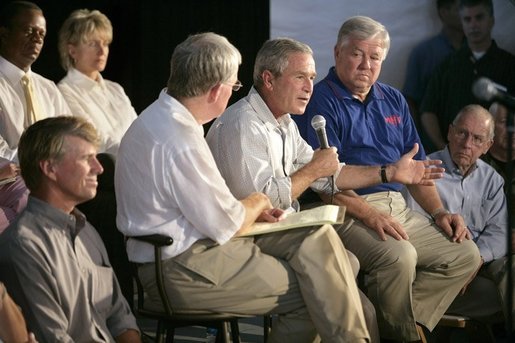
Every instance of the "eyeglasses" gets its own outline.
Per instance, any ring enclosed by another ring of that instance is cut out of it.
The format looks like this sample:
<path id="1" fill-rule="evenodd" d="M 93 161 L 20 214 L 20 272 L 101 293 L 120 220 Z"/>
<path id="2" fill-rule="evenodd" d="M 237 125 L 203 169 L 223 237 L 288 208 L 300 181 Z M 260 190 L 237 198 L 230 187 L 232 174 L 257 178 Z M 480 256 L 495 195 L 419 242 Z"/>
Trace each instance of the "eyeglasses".
<path id="1" fill-rule="evenodd" d="M 238 79 L 234 84 L 230 83 L 224 83 L 232 87 L 232 90 L 235 92 L 239 90 L 243 85 Z"/>
<path id="2" fill-rule="evenodd" d="M 453 133 L 455 137 L 462 141 L 463 141 L 467 140 L 469 136 L 470 136 L 472 140 L 472 144 L 478 147 L 482 146 L 488 139 L 487 137 L 471 133 L 464 129 L 453 126 Z"/>

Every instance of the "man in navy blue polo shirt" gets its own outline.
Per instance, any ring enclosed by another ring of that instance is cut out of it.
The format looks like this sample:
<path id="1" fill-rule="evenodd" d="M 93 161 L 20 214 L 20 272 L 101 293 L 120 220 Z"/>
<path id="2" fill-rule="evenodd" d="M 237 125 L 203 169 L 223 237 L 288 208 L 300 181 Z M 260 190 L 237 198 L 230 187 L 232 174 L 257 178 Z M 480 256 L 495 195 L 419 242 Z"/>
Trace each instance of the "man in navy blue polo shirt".
<path id="1" fill-rule="evenodd" d="M 333 201 L 347 206 L 348 213 L 357 219 L 356 224 L 341 231 L 340 235 L 346 243 L 347 248 L 357 256 L 366 275 L 367 295 L 375 305 L 381 337 L 386 340 L 416 341 L 420 339 L 418 323 L 430 330 L 434 328 L 454 298 L 473 276 L 480 263 L 480 257 L 476 246 L 469 238 L 462 216 L 449 213 L 444 207 L 434 186 L 409 186 L 410 192 L 427 212 L 432 214 L 431 220 L 408 208 L 400 192 L 402 185 L 388 182 L 387 174 L 381 169 L 382 184 L 356 190 L 357 194 L 349 195 L 338 194 Z M 420 142 L 405 99 L 399 91 L 387 85 L 376 82 L 389 47 L 389 35 L 384 26 L 371 18 L 359 16 L 349 19 L 342 25 L 334 51 L 336 66 L 331 68 L 327 77 L 315 86 L 313 95 L 304 115 L 294 117 L 304 138 L 314 147 L 319 147 L 316 135 L 309 123 L 314 115 L 322 115 L 326 118 L 329 144 L 337 148 L 340 160 L 349 164 L 368 165 L 386 165 L 397 160 L 415 144 Z M 425 152 L 421 148 L 416 158 L 425 159 Z"/>

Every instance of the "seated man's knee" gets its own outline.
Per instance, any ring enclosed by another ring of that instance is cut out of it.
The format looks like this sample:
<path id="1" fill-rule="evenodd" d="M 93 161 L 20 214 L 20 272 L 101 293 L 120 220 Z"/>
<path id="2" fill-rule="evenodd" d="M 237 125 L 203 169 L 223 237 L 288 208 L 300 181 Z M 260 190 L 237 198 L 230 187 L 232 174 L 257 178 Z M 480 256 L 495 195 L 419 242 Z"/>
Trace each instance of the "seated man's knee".
<path id="1" fill-rule="evenodd" d="M 459 254 L 456 255 L 456 259 L 461 263 L 465 264 L 467 266 L 472 270 L 476 271 L 481 261 L 481 258 L 479 250 L 476 244 L 471 240 L 466 240 L 459 244 Z"/>
<path id="2" fill-rule="evenodd" d="M 416 249 L 408 242 L 404 241 L 400 241 L 398 245 L 393 248 L 386 249 L 381 255 L 377 257 L 377 265 L 392 270 L 392 272 L 402 272 L 406 271 L 410 272 L 414 272 L 417 264 L 418 256 Z"/>

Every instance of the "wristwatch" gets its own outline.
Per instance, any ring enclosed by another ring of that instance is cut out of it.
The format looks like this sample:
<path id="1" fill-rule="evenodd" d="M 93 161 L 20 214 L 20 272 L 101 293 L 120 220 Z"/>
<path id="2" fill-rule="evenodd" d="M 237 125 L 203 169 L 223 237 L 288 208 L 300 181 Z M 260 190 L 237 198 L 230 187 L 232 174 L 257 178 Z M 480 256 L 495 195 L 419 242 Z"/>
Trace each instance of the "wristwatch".
<path id="1" fill-rule="evenodd" d="M 449 214 L 450 212 L 444 208 L 442 207 L 441 207 L 437 209 L 430 214 L 433 221 L 435 221 L 437 216 L 442 213 Z"/>
<path id="2" fill-rule="evenodd" d="M 388 183 L 388 181 L 386 171 L 387 166 L 386 165 L 382 165 L 380 169 L 380 174 L 382 183 Z"/>

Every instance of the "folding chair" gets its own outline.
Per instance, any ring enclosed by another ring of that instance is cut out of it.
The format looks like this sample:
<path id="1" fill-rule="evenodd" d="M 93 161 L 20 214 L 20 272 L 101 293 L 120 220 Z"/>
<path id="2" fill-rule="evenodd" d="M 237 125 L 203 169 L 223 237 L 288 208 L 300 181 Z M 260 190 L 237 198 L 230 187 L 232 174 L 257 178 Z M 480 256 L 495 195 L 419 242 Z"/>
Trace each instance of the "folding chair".
<path id="1" fill-rule="evenodd" d="M 191 326 L 197 326 L 212 327 L 217 329 L 217 333 L 216 342 L 230 342 L 237 343 L 241 342 L 239 334 L 238 321 L 238 317 L 226 314 L 209 312 L 201 313 L 179 313 L 172 310 L 171 301 L 166 291 L 163 274 L 161 258 L 161 248 L 172 244 L 174 239 L 162 235 L 155 234 L 144 236 L 135 236 L 130 238 L 149 243 L 154 246 L 155 266 L 156 282 L 158 291 L 165 311 L 159 311 L 151 310 L 145 307 L 145 293 L 137 271 L 138 265 L 133 263 L 133 275 L 137 288 L 137 302 L 136 313 L 140 316 L 152 319 L 157 320 L 157 327 L 155 341 L 160 343 L 165 342 L 173 342 L 174 336 L 175 328 Z M 230 335 L 228 328 L 230 324 Z"/>

